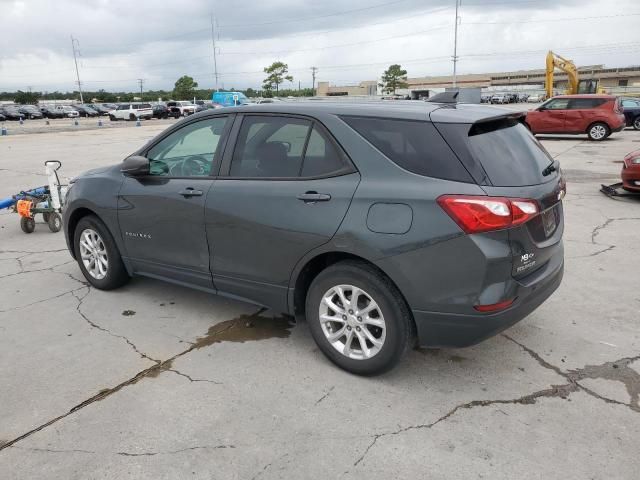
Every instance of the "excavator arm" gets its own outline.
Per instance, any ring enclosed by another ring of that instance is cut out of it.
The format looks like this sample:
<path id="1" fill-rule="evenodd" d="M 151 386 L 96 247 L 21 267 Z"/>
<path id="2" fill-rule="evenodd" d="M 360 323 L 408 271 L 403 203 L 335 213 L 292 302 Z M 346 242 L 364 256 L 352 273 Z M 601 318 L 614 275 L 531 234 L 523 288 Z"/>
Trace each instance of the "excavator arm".
<path id="1" fill-rule="evenodd" d="M 569 94 L 574 94 L 578 93 L 578 89 L 579 81 L 577 68 L 573 62 L 562 57 L 550 51 L 549 51 L 546 57 L 546 77 L 545 86 L 547 98 L 553 97 L 553 82 L 555 69 L 557 68 L 567 73 L 569 86 L 566 93 Z"/>

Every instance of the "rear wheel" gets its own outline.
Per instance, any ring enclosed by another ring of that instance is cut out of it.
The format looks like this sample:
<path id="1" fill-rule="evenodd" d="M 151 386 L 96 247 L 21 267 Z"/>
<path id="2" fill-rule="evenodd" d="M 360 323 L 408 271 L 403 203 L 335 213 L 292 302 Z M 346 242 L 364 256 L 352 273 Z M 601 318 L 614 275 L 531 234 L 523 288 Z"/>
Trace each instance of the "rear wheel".
<path id="1" fill-rule="evenodd" d="M 129 118 L 131 121 L 135 121 L 136 119 L 136 115 L 132 113 L 131 113 L 129 117 Z"/>
<path id="2" fill-rule="evenodd" d="M 109 290 L 117 288 L 127 283 L 129 277 L 123 263 L 115 241 L 106 227 L 97 217 L 91 215 L 82 218 L 78 223 L 74 235 L 74 248 L 77 261 L 83 274 L 92 286 L 104 290 Z"/>
<path id="3" fill-rule="evenodd" d="M 633 128 L 636 130 L 640 130 L 640 116 L 635 118 L 633 124 Z"/>
<path id="4" fill-rule="evenodd" d="M 607 124 L 600 122 L 596 122 L 589 127 L 587 133 L 590 140 L 595 141 L 601 141 L 607 138 L 610 134 L 610 130 Z"/>
<path id="5" fill-rule="evenodd" d="M 345 261 L 334 264 L 323 271 L 313 281 L 307 294 L 306 305 L 306 316 L 314 339 L 323 353 L 334 363 L 345 370 L 361 375 L 374 375 L 382 373 L 395 366 L 407 350 L 411 340 L 412 322 L 410 313 L 400 293 L 390 280 L 373 267 L 363 262 Z"/>
<path id="6" fill-rule="evenodd" d="M 48 215 L 48 219 L 47 217 L 46 221 L 51 232 L 56 233 L 60 231 L 62 227 L 62 221 L 61 217 L 58 213 L 54 212 L 49 214 Z"/>
<path id="7" fill-rule="evenodd" d="M 110 121 L 117 121 L 117 118 L 113 115 L 110 114 L 109 117 Z"/>

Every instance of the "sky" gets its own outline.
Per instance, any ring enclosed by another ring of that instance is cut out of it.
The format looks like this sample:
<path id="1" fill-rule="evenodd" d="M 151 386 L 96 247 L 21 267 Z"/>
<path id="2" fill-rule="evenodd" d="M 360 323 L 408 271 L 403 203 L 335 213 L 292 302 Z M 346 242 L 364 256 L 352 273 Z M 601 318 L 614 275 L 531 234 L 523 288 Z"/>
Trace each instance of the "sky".
<path id="1" fill-rule="evenodd" d="M 312 86 L 311 66 L 319 67 L 315 79 L 338 85 L 349 85 L 378 78 L 391 63 L 400 63 L 411 77 L 451 74 L 454 40 L 455 0 L 273 0 L 265 1 L 177 0 L 0 0 L 0 90 L 69 91 L 77 89 L 71 35 L 77 40 L 79 74 L 84 90 L 137 91 L 141 77 L 144 89 L 172 89 L 176 79 L 185 74 L 194 77 L 201 88 L 215 88 L 212 36 L 212 17 L 216 50 L 219 88 L 259 88 L 264 77 L 263 68 L 278 60 L 287 63 L 294 81 L 284 87 Z M 631 0 L 461 0 L 458 40 L 458 74 L 543 68 L 545 52 L 550 49 L 580 65 L 632 66 L 640 64 L 640 2 Z"/>

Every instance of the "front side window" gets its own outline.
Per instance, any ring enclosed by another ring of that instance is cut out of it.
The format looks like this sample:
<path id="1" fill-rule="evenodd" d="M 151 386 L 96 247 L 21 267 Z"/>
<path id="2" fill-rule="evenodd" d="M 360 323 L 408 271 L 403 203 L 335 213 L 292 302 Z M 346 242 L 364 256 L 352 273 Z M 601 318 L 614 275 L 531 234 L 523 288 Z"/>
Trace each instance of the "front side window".
<path id="1" fill-rule="evenodd" d="M 218 151 L 220 140 L 225 128 L 227 117 L 216 117 L 191 123 L 167 136 L 148 151 L 147 156 L 150 161 L 150 171 L 152 175 L 179 177 L 209 176 L 214 171 L 218 163 Z"/>
<path id="2" fill-rule="evenodd" d="M 237 140 L 230 171 L 230 176 L 235 177 L 262 178 L 291 178 L 324 176 L 340 172 L 346 166 L 343 154 L 339 150 L 328 138 L 321 128 L 310 120 L 288 117 L 266 116 L 246 116 L 243 122 Z"/>
<path id="3" fill-rule="evenodd" d="M 570 99 L 554 99 L 556 100 L 551 100 L 544 104 L 543 107 L 548 110 L 563 110 L 568 108 L 569 100 Z"/>

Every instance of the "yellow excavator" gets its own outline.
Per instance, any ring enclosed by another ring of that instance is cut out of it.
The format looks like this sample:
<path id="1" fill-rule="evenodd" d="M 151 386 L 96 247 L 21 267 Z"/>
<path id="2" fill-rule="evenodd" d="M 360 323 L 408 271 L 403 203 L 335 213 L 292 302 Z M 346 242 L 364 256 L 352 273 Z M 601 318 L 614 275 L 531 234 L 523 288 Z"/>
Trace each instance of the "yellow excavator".
<path id="1" fill-rule="evenodd" d="M 568 87 L 565 94 L 590 93 L 605 93 L 604 89 L 597 85 L 597 81 L 589 80 L 579 81 L 578 70 L 573 61 L 566 59 L 561 56 L 549 51 L 546 57 L 546 72 L 545 87 L 547 99 L 553 97 L 553 87 L 554 73 L 556 68 L 566 73 L 568 78 Z"/>

